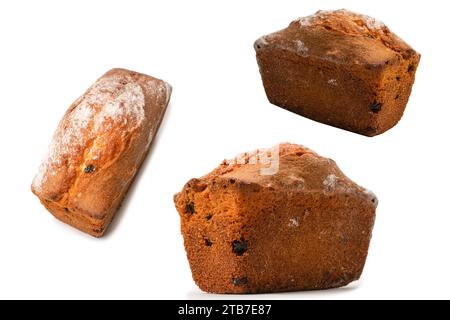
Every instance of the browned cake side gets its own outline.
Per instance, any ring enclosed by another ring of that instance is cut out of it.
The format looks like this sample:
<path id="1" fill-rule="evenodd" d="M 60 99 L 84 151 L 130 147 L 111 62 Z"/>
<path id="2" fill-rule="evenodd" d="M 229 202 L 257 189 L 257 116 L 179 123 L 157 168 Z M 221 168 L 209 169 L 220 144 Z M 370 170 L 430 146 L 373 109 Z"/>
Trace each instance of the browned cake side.
<path id="1" fill-rule="evenodd" d="M 102 236 L 112 219 L 142 163 L 159 126 L 170 98 L 171 90 L 170 85 L 161 80 L 139 73 L 122 69 L 112 69 L 99 79 L 78 99 L 69 108 L 62 119 L 56 131 L 47 155 L 33 181 L 32 190 L 39 198 L 45 207 L 58 219 L 80 230 L 97 237 Z"/>
<path id="2" fill-rule="evenodd" d="M 286 29 L 261 37 L 255 43 L 256 55 L 266 93 L 270 102 L 293 112 L 323 123 L 368 136 L 378 135 L 393 127 L 402 116 L 410 95 L 420 55 L 379 21 L 373 18 L 344 10 L 320 11 L 314 15 L 293 21 Z"/>
<path id="3" fill-rule="evenodd" d="M 215 293 L 253 293 L 321 289 L 343 286 L 359 278 L 363 269 L 374 223 L 377 200 L 374 194 L 352 182 L 343 174 L 332 160 L 321 157 L 312 151 L 293 144 L 282 144 L 270 150 L 272 158 L 278 154 L 279 170 L 267 173 L 262 171 L 268 165 L 255 160 L 268 151 L 259 151 L 245 155 L 240 161 L 224 161 L 218 168 L 201 178 L 190 180 L 174 198 L 175 204 L 181 218 L 181 229 L 194 281 L 202 290 Z"/>

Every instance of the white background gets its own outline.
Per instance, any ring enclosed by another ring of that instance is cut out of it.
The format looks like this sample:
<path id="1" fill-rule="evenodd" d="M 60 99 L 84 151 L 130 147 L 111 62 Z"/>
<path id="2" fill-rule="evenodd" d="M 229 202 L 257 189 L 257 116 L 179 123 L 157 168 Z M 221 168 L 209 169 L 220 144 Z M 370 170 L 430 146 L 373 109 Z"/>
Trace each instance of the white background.
<path id="1" fill-rule="evenodd" d="M 380 199 L 376 223 L 367 263 L 361 280 L 345 288 L 325 291 L 245 296 L 244 298 L 328 299 L 403 298 L 450 298 L 450 221 L 449 198 L 450 179 L 448 149 L 450 106 L 449 100 L 448 25 L 447 1 L 246 1 L 0 1 L 0 97 L 1 117 L 0 196 L 0 298 L 237 298 L 202 293 L 192 281 L 179 229 L 179 220 L 172 198 L 188 179 L 206 174 L 223 160 L 241 152 L 286 141 L 305 145 L 325 156 L 335 159 L 345 173 L 358 183 L 374 191 Z M 271 105 L 266 99 L 254 55 L 253 42 L 258 37 L 285 27 L 295 18 L 331 8 L 344 8 L 378 17 L 422 54 L 415 86 L 403 119 L 395 128 L 378 137 L 368 138 L 314 122 Z M 135 183 L 107 235 L 101 239 L 92 238 L 59 222 L 48 213 L 30 191 L 30 184 L 60 119 L 68 106 L 101 75 L 112 67 L 128 68 L 164 79 L 173 86 L 172 100 L 154 146 Z"/>

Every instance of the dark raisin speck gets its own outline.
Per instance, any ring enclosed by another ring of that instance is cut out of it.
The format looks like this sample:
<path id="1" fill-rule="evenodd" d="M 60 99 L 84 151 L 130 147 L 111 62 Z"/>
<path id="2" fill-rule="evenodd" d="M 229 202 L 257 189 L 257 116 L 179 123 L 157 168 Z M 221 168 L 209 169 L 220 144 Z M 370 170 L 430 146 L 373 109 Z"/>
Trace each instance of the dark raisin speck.
<path id="1" fill-rule="evenodd" d="M 211 220 L 212 216 L 212 214 L 210 213 L 208 213 L 205 218 L 206 218 L 207 221 Z"/>
<path id="2" fill-rule="evenodd" d="M 414 71 L 414 65 L 413 64 L 409 64 L 407 71 L 410 72 Z"/>
<path id="3" fill-rule="evenodd" d="M 232 252 L 239 256 L 243 255 L 247 250 L 248 246 L 248 241 L 242 239 L 240 240 L 234 240 L 232 243 Z"/>
<path id="4" fill-rule="evenodd" d="M 375 102 L 370 105 L 370 110 L 375 113 L 379 113 L 377 112 L 381 111 L 382 103 Z"/>
<path id="5" fill-rule="evenodd" d="M 205 245 L 208 246 L 212 246 L 213 242 L 209 239 L 205 238 Z"/>
<path id="6" fill-rule="evenodd" d="M 194 202 L 190 202 L 186 204 L 185 208 L 185 212 L 191 214 L 191 215 L 195 213 L 195 206 Z"/>
<path id="7" fill-rule="evenodd" d="M 233 278 L 232 281 L 233 285 L 238 286 L 245 285 L 249 282 L 248 281 L 247 277 L 242 277 L 240 278 Z"/>
<path id="8" fill-rule="evenodd" d="M 94 230 L 93 228 L 93 232 L 97 234 L 99 234 L 103 233 L 103 228 L 95 228 Z"/>
<path id="9" fill-rule="evenodd" d="M 229 180 L 230 184 L 233 184 L 237 181 L 235 179 L 231 179 Z"/>
<path id="10" fill-rule="evenodd" d="M 89 165 L 84 168 L 84 172 L 88 174 L 94 172 L 95 170 L 95 166 L 92 164 Z"/>
<path id="11" fill-rule="evenodd" d="M 401 80 L 401 77 L 400 76 L 396 76 L 396 80 L 399 81 Z"/>

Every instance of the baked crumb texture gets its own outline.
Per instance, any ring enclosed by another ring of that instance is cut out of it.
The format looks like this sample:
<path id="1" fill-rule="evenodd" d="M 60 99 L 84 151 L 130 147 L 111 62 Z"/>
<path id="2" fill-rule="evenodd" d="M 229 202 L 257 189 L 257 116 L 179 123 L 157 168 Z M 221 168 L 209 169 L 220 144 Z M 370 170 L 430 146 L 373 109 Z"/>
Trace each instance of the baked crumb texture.
<path id="1" fill-rule="evenodd" d="M 393 127 L 402 116 L 411 92 L 420 55 L 394 33 L 382 22 L 373 18 L 342 9 L 333 11 L 320 11 L 313 15 L 295 20 L 285 29 L 259 38 L 254 45 L 260 71 L 267 96 L 270 102 L 285 109 L 320 122 L 368 136 L 378 135 Z"/>
<path id="2" fill-rule="evenodd" d="M 32 184 L 32 192 L 38 196 L 44 206 L 58 219 L 82 231 L 97 237 L 102 236 L 114 216 L 145 157 L 161 121 L 170 98 L 171 90 L 170 85 L 161 80 L 139 73 L 122 69 L 112 69 L 99 79 L 78 99 L 72 104 L 63 117 L 54 135 L 53 140 Z"/>
<path id="3" fill-rule="evenodd" d="M 256 293 L 323 289 L 344 286 L 360 277 L 365 262 L 374 223 L 377 198 L 373 193 L 355 184 L 342 173 L 333 160 L 322 157 L 310 150 L 297 145 L 284 143 L 277 146 L 279 163 L 278 172 L 271 175 L 261 175 L 261 168 L 265 165 L 250 160 L 256 152 L 246 154 L 245 161 L 225 161 L 210 173 L 198 179 L 192 179 L 184 187 L 182 191 L 173 197 L 181 219 L 181 230 L 194 281 L 204 291 L 215 293 Z"/>

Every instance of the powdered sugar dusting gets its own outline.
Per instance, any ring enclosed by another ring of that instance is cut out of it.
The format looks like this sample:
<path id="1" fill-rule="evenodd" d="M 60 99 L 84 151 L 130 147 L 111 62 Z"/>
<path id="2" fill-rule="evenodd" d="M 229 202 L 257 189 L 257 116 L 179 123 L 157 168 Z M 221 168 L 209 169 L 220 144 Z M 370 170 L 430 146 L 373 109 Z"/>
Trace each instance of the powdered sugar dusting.
<path id="1" fill-rule="evenodd" d="M 368 28 L 372 30 L 382 29 L 385 25 L 383 22 L 375 18 L 365 15 L 361 15 L 361 17 L 365 23 Z"/>
<path id="2" fill-rule="evenodd" d="M 378 199 L 376 195 L 370 190 L 366 189 L 364 189 L 364 195 L 372 202 L 375 207 L 379 206 L 378 205 Z"/>
<path id="3" fill-rule="evenodd" d="M 165 104 L 167 105 L 169 102 L 171 96 L 172 90 L 172 88 L 170 84 L 166 82 L 164 82 L 165 88 L 166 100 Z"/>
<path id="4" fill-rule="evenodd" d="M 298 227 L 299 225 L 299 218 L 297 217 L 293 218 L 290 218 L 289 220 L 288 227 Z"/>
<path id="5" fill-rule="evenodd" d="M 280 152 L 280 144 L 278 144 L 269 149 L 258 149 L 252 152 L 248 152 L 241 154 L 230 160 L 225 160 L 225 164 L 227 164 L 229 168 L 231 168 L 236 165 L 243 165 L 247 164 L 254 165 L 260 165 L 260 175 L 273 175 L 279 172 Z"/>
<path id="6" fill-rule="evenodd" d="M 311 26 L 313 23 L 315 19 L 315 15 L 309 15 L 311 16 L 301 17 L 294 21 L 298 22 L 301 26 Z"/>
<path id="7" fill-rule="evenodd" d="M 311 26 L 319 23 L 325 19 L 333 15 L 348 16 L 353 18 L 351 21 L 360 28 L 360 25 L 356 23 L 358 19 L 362 21 L 368 29 L 373 30 L 378 30 L 384 28 L 385 24 L 381 21 L 375 18 L 365 15 L 358 14 L 346 9 L 341 9 L 337 10 L 322 10 L 312 15 L 304 17 L 298 18 L 296 21 L 302 26 Z"/>
<path id="8" fill-rule="evenodd" d="M 336 188 L 337 182 L 338 179 L 336 175 L 332 174 L 330 174 L 324 179 L 323 184 L 326 188 L 327 188 L 331 190 Z"/>
<path id="9" fill-rule="evenodd" d="M 333 86 L 337 86 L 338 84 L 337 85 L 337 80 L 335 79 L 330 79 L 326 82 L 329 82 L 327 83 Z"/>
<path id="10" fill-rule="evenodd" d="M 141 124 L 145 117 L 144 106 L 144 95 L 141 87 L 135 83 L 127 83 L 122 93 L 112 100 L 107 102 L 95 119 L 94 124 L 94 131 L 102 131 L 106 128 L 110 127 L 113 123 L 121 121 L 125 125 L 134 120 L 137 127 Z M 107 122 L 109 118 L 111 121 Z"/>
<path id="11" fill-rule="evenodd" d="M 343 10 L 320 10 L 314 14 L 304 17 L 298 18 L 296 21 L 302 26 L 310 26 L 325 18 L 327 16 L 334 13 Z"/>
<path id="12" fill-rule="evenodd" d="M 260 49 L 268 45 L 268 41 L 267 40 L 268 36 L 263 36 L 261 37 L 255 41 L 254 46 L 255 50 L 256 50 Z"/>
<path id="13" fill-rule="evenodd" d="M 308 52 L 309 50 L 301 40 L 296 40 L 295 43 L 297 48 L 296 48 L 298 53 L 303 54 L 309 53 Z"/>
<path id="14" fill-rule="evenodd" d="M 145 117 L 144 106 L 145 102 L 142 88 L 130 78 L 126 76 L 111 76 L 101 78 L 92 86 L 88 90 L 82 98 L 78 99 L 62 120 L 59 125 L 54 135 L 52 142 L 49 147 L 48 152 L 41 165 L 38 172 L 33 181 L 33 186 L 36 190 L 40 190 L 48 175 L 55 175 L 58 168 L 65 164 L 69 167 L 75 162 L 76 156 L 85 149 L 87 141 L 95 138 L 98 133 L 109 130 L 115 122 L 121 121 L 122 124 L 130 124 L 127 129 L 132 130 L 143 122 Z"/>

